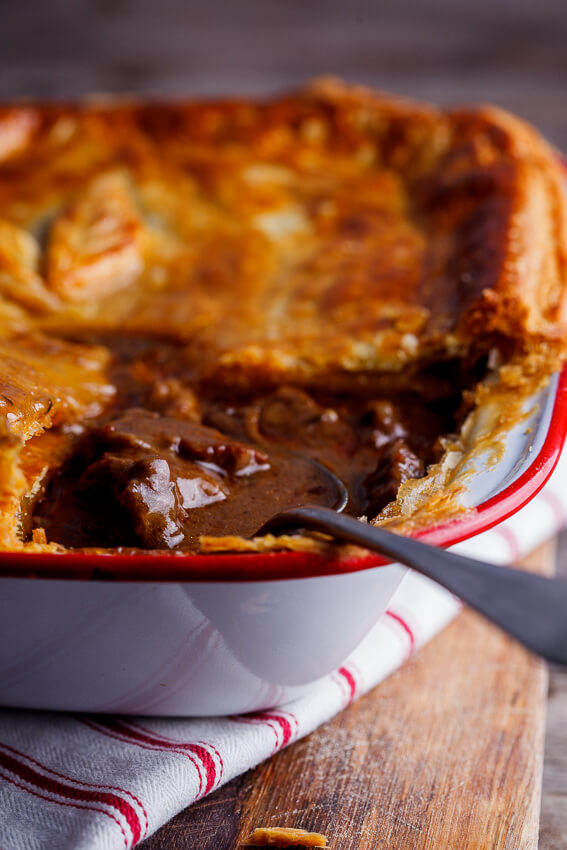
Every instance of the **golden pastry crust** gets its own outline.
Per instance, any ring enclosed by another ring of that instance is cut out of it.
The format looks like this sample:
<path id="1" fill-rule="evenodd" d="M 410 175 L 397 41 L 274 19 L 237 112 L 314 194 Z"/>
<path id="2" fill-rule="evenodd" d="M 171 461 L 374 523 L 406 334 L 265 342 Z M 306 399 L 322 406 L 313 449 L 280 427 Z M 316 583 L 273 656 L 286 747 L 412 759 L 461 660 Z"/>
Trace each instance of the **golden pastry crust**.
<path id="1" fill-rule="evenodd" d="M 14 547 L 13 522 L 22 496 L 39 481 L 46 456 L 34 446 L 21 460 L 20 445 L 48 429 L 90 420 L 113 401 L 108 351 L 87 341 L 91 335 L 128 334 L 180 342 L 175 379 L 190 387 L 212 387 L 235 394 L 286 384 L 343 392 L 427 387 L 434 396 L 436 365 L 457 360 L 473 363 L 496 348 L 506 361 L 520 364 L 526 393 L 551 374 L 565 354 L 566 322 L 567 219 L 561 165 L 538 132 L 508 113 L 488 107 L 443 111 L 323 79 L 296 93 L 272 100 L 148 104 L 95 101 L 79 105 L 0 106 L 0 361 L 4 365 L 0 399 L 5 490 L 0 545 Z M 243 544 L 207 537 L 204 549 L 277 547 L 282 541 Z M 403 497 L 384 519 L 408 513 Z M 411 482 L 403 486 L 402 497 L 416 489 Z M 438 470 L 429 481 L 446 481 Z M 36 533 L 34 546 L 41 548 L 43 537 Z M 59 458 L 54 442 L 47 453 Z"/>
<path id="2" fill-rule="evenodd" d="M 35 298 L 39 314 L 31 324 L 54 331 L 70 326 L 157 333 L 188 340 L 188 368 L 209 380 L 323 383 L 331 375 L 389 372 L 440 357 L 504 343 L 521 350 L 537 342 L 557 347 L 565 329 L 566 222 L 561 170 L 547 144 L 526 124 L 502 111 L 488 108 L 442 112 L 325 79 L 296 94 L 272 101 L 137 105 L 27 106 L 18 111 L 6 106 L 0 113 L 0 132 L 6 125 L 6 152 L 0 167 L 0 202 L 6 227 L 23 228 L 11 242 L 26 241 L 29 259 L 16 270 L 0 235 L 0 264 L 15 286 L 0 286 L 8 314 L 6 324 L 28 323 Z"/>

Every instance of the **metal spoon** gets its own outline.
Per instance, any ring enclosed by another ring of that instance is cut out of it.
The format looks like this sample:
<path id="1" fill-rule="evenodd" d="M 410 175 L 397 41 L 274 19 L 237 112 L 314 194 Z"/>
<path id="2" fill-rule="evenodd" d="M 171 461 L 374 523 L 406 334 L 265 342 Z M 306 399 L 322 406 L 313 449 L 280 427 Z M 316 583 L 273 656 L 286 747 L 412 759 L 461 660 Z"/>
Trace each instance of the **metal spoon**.
<path id="1" fill-rule="evenodd" d="M 258 531 L 257 535 L 298 528 L 320 531 L 346 542 L 354 543 L 387 556 L 432 579 L 450 591 L 533 652 L 554 663 L 567 666 L 567 581 L 545 577 L 464 557 L 388 531 L 383 528 L 364 523 L 329 508 L 314 506 L 303 506 L 283 511 L 275 515 Z"/>

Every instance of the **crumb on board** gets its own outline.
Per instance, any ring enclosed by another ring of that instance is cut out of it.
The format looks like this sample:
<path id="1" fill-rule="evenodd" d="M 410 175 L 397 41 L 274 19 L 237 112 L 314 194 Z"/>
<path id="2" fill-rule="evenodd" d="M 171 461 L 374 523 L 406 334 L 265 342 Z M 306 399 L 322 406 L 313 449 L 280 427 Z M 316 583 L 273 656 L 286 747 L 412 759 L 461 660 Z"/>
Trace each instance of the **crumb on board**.
<path id="1" fill-rule="evenodd" d="M 242 846 L 267 847 L 273 846 L 280 847 L 304 847 L 327 848 L 327 840 L 325 835 L 300 829 L 284 827 L 277 827 L 269 828 L 262 827 L 255 828 L 246 841 L 242 842 Z"/>

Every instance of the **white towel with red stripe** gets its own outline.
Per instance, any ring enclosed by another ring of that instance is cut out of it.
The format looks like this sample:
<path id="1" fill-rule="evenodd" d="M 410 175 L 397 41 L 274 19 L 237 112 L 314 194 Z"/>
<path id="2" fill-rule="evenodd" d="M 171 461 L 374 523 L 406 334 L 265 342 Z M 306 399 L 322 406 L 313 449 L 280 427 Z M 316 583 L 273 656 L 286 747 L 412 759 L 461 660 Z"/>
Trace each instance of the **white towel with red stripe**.
<path id="1" fill-rule="evenodd" d="M 409 574 L 395 595 L 387 612 L 343 666 L 316 685 L 308 695 L 277 709 L 239 716 L 198 719 L 141 719 L 70 715 L 11 710 L 0 711 L 0 850 L 117 850 L 134 847 L 182 809 L 295 740 L 306 735 L 386 677 L 447 624 L 461 607 L 453 596 L 416 574 Z M 453 548 L 464 554 L 501 563 L 515 560 L 554 534 L 567 520 L 567 451 L 547 485 L 534 500 L 506 522 Z"/>

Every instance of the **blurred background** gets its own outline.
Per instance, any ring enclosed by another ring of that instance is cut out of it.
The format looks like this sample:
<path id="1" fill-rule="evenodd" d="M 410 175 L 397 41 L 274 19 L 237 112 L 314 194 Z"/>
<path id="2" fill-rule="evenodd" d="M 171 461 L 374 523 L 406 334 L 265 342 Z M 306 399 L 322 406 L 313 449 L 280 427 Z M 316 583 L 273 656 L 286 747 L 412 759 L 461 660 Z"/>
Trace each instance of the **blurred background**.
<path id="1" fill-rule="evenodd" d="M 72 98 L 92 93 L 132 93 L 155 96 L 216 95 L 233 93 L 259 95 L 294 87 L 315 75 L 331 73 L 396 94 L 415 97 L 444 105 L 485 102 L 497 103 L 532 121 L 559 148 L 567 152 L 567 0 L 304 0 L 65 0 L 0 0 L 0 101 L 18 98 Z M 567 673 L 554 673 L 551 685 L 540 850 L 564 850 L 567 831 L 567 776 L 562 755 L 567 737 Z M 567 575 L 567 534 L 560 538 L 559 570 Z"/>
<path id="2" fill-rule="evenodd" d="M 314 75 L 330 72 L 386 90 L 442 103 L 493 101 L 523 115 L 538 125 L 554 142 L 567 150 L 567 0 L 352 0 L 123 0 L 0 0 L 0 98 L 74 96 L 95 92 L 138 92 L 155 95 L 266 93 L 293 86 Z"/>

